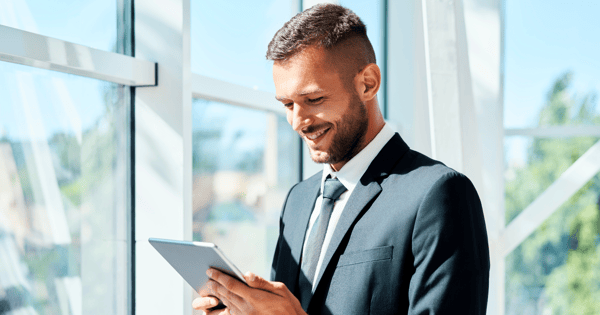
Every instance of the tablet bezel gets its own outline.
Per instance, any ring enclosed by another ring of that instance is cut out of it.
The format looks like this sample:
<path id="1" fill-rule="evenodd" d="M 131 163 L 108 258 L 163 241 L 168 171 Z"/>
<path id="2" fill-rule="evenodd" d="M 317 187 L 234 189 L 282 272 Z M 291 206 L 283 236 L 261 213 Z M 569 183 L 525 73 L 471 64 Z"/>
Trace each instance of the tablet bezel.
<path id="1" fill-rule="evenodd" d="M 239 270 L 214 243 L 189 241 L 183 241 L 167 239 L 153 238 L 149 238 L 148 241 L 157 251 L 177 272 L 194 290 L 199 291 L 205 284 L 208 279 L 206 275 L 206 270 L 200 270 L 204 267 L 217 269 L 237 279 L 243 283 L 247 284 L 242 273 Z M 212 251 L 220 259 L 219 263 L 228 267 L 228 270 L 217 266 L 212 266 L 210 262 L 186 261 L 186 255 L 171 255 L 160 250 L 165 246 L 169 247 L 173 245 L 188 247 L 191 251 L 198 250 L 202 251 L 205 250 Z M 188 269 L 188 266 L 198 266 L 200 272 L 193 271 L 194 277 L 184 275 L 191 272 L 185 272 L 175 267 L 184 264 Z"/>

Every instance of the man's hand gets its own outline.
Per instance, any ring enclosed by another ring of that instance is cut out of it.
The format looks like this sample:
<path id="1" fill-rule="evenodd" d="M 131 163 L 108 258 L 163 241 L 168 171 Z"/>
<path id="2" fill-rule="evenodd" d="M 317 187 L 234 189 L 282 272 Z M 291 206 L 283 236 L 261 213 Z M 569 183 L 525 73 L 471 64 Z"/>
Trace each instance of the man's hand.
<path id="1" fill-rule="evenodd" d="M 235 315 L 248 314 L 291 314 L 306 315 L 299 302 L 282 282 L 270 282 L 252 273 L 248 272 L 244 277 L 248 286 L 232 277 L 212 268 L 207 271 L 207 274 L 210 278 L 206 286 L 206 292 L 201 293 L 202 297 L 195 299 L 193 304 L 195 309 L 201 309 L 206 312 L 208 308 L 214 307 L 218 298 L 227 308 L 213 312 L 207 313 L 211 315 L 216 314 L 222 315 L 229 314 Z"/>
<path id="2" fill-rule="evenodd" d="M 200 297 L 195 299 L 192 304 L 192 307 L 197 310 L 201 310 L 207 315 L 230 315 L 229 311 L 225 308 L 220 307 L 216 309 L 213 309 L 218 306 L 222 306 L 221 301 L 212 295 L 207 289 L 206 285 L 199 292 Z"/>

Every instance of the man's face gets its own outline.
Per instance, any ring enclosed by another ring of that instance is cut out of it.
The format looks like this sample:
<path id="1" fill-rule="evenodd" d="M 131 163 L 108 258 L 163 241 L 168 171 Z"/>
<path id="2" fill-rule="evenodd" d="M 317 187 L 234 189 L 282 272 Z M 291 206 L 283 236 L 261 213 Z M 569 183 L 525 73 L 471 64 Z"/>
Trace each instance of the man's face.
<path id="1" fill-rule="evenodd" d="M 304 140 L 308 145 L 313 161 L 320 163 L 330 163 L 337 171 L 364 147 L 364 137 L 367 129 L 368 121 L 366 108 L 357 95 L 352 81 L 344 85 L 341 76 L 328 59 L 328 55 L 323 49 L 308 47 L 284 63 L 276 61 L 273 67 L 273 74 L 277 98 L 285 105 L 288 121 L 292 127 Z"/>

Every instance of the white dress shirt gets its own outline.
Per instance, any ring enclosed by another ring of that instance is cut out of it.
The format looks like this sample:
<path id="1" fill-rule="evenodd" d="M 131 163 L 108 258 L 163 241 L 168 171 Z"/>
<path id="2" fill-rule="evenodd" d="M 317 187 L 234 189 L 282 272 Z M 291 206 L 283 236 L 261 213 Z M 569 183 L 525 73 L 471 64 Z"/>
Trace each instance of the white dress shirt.
<path id="1" fill-rule="evenodd" d="M 316 269 L 315 273 L 315 277 L 312 281 L 314 291 L 317 278 L 327 249 L 335 229 L 347 202 L 359 181 L 373 160 L 387 143 L 393 136 L 396 132 L 386 124 L 377 135 L 368 145 L 349 161 L 337 172 L 332 169 L 329 164 L 324 164 L 321 182 L 321 188 L 310 218 L 308 229 L 305 237 L 302 256 L 304 256 L 309 235 L 316 220 L 320 213 L 323 198 L 322 193 L 325 180 L 329 174 L 333 178 L 337 178 L 348 190 L 340 195 L 339 199 L 335 202 L 326 233 Z"/>

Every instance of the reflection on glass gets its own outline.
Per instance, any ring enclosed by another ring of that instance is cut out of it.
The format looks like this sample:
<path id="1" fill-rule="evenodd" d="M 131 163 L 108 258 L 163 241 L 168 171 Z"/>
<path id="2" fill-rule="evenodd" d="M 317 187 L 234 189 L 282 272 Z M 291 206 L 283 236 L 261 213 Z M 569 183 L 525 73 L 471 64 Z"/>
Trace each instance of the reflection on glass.
<path id="1" fill-rule="evenodd" d="M 192 57 L 191 64 L 192 72 L 252 88 L 260 90 L 274 92 L 271 66 L 272 62 L 268 62 L 265 57 L 268 44 L 278 29 L 298 11 L 297 1 L 288 0 L 244 1 L 212 1 L 200 0 L 191 2 L 191 47 Z"/>
<path id="2" fill-rule="evenodd" d="M 600 175 L 597 174 L 551 216 L 531 235 L 506 257 L 506 314 L 596 314 L 600 305 Z M 505 188 L 506 222 L 510 222 L 528 206 L 580 157 L 600 139 L 596 137 L 534 138 L 522 136 L 506 137 L 505 144 L 506 159 Z M 600 115 L 595 109 L 596 98 L 594 91 L 580 96 L 571 90 L 573 75 L 568 72 L 557 77 L 547 92 L 543 106 L 538 110 L 536 126 L 545 127 L 583 125 L 600 125 Z M 513 115 L 522 113 L 513 111 Z"/>
<path id="3" fill-rule="evenodd" d="M 279 228 L 279 215 L 287 192 L 298 179 L 299 154 L 298 149 L 298 138 L 286 121 L 277 115 L 205 100 L 193 100 L 193 192 L 194 240 L 212 242 L 216 243 L 225 253 L 243 272 L 252 271 L 268 279 L 270 274 L 270 266 Z"/>
<path id="4" fill-rule="evenodd" d="M 505 262 L 506 266 L 505 305 L 506 314 L 532 315 L 537 314 L 597 314 L 600 306 L 600 175 L 597 175 L 590 181 L 552 215 L 531 235 L 512 252 L 507 256 Z M 545 159 L 546 168 L 550 168 L 562 158 L 560 154 L 556 157 L 550 156 Z M 507 192 L 507 201 L 514 197 L 518 198 L 528 193 Z M 546 175 L 541 167 L 541 172 L 535 180 L 539 180 Z M 536 182 L 527 182 L 528 179 L 521 178 L 525 183 L 534 186 Z"/>
<path id="5" fill-rule="evenodd" d="M 600 1 L 580 1 L 576 2 L 533 0 L 528 1 L 512 0 L 504 0 L 503 5 L 503 45 L 503 86 L 504 124 L 505 128 L 533 128 L 538 126 L 537 114 L 546 103 L 548 87 L 561 73 L 573 72 L 572 88 L 582 96 L 593 90 L 600 90 L 600 64 L 597 57 L 600 50 L 600 37 L 597 14 L 600 10 Z M 598 107 L 600 98 L 592 102 Z"/>
<path id="6" fill-rule="evenodd" d="M 596 314 L 600 304 L 600 174 L 596 174 L 593 178 L 546 220 L 538 229 L 506 257 L 506 314 Z M 534 138 L 517 136 L 506 138 L 506 155 L 505 190 L 506 221 L 511 222 L 591 147 L 600 140 L 598 137 Z M 560 126 L 580 124 L 600 124 L 600 114 L 594 113 L 592 98 L 577 99 L 568 92 L 569 74 L 558 79 L 548 93 L 546 102 L 539 114 L 539 126 Z"/>
<path id="7" fill-rule="evenodd" d="M 557 138 L 537 138 L 533 139 L 521 136 L 513 136 L 505 139 L 506 165 L 505 179 L 506 183 L 506 222 L 509 222 L 546 189 L 599 139 L 591 137 Z M 571 74 L 565 74 L 557 79 L 548 91 L 547 100 L 538 115 L 538 125 L 542 127 L 581 125 L 600 125 L 600 113 L 595 112 L 594 105 L 595 95 L 592 93 L 580 98 L 569 92 Z"/>
<path id="8" fill-rule="evenodd" d="M 129 145 L 127 89 L 117 85 L 13 64 L 0 63 L 0 195 L 0 314 L 123 314 L 127 312 L 128 294 L 127 279 L 128 267 L 126 234 L 129 193 L 127 173 Z"/>
<path id="9" fill-rule="evenodd" d="M 506 137 L 505 144 L 505 149 L 507 153 L 507 162 L 505 174 L 505 192 L 506 214 L 505 219 L 507 224 L 512 220 L 551 185 L 580 157 L 600 139 L 592 137 L 558 138 L 532 138 L 520 136 Z M 526 145 L 526 149 L 524 152 L 517 148 Z"/>
<path id="10" fill-rule="evenodd" d="M 51 37 L 106 51 L 117 52 L 117 23 L 118 1 L 95 0 L 75 1 L 18 0 L 11 1 L 0 1 L 0 24 Z M 60 46 L 55 48 L 60 50 Z"/>

